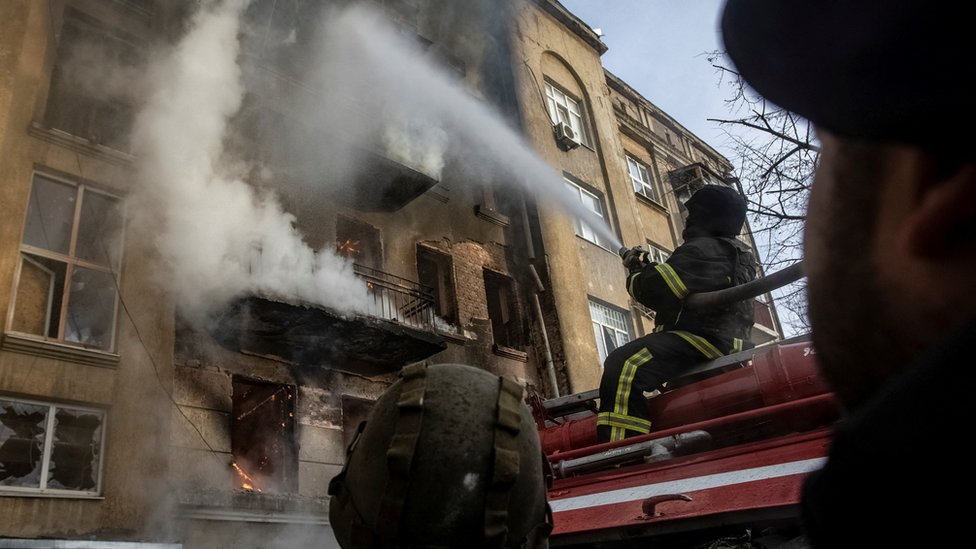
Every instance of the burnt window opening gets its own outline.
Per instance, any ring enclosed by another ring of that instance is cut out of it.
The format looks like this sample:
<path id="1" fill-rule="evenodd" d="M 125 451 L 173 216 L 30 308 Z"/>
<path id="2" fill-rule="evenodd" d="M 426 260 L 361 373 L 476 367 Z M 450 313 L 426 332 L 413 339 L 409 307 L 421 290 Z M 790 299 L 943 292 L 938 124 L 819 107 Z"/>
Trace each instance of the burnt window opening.
<path id="1" fill-rule="evenodd" d="M 35 173 L 30 194 L 28 212 L 21 249 L 21 260 L 10 330 L 19 333 L 110 352 L 114 347 L 117 301 L 118 274 L 122 252 L 123 204 L 118 198 L 95 190 L 88 186 L 70 183 Z"/>
<path id="2" fill-rule="evenodd" d="M 512 348 L 516 348 L 521 344 L 515 291 L 512 279 L 504 275 L 485 269 L 484 278 L 489 318 L 491 323 L 494 343 L 499 346 Z"/>
<path id="3" fill-rule="evenodd" d="M 47 126 L 123 152 L 130 151 L 129 135 L 136 110 L 136 91 L 133 85 L 138 70 L 145 58 L 143 46 L 140 41 L 74 9 L 66 8 L 58 42 L 57 57 L 53 71 L 45 116 Z"/>
<path id="4" fill-rule="evenodd" d="M 336 245 L 338 253 L 359 265 L 374 269 L 382 269 L 382 252 L 379 229 L 364 222 L 345 216 L 338 216 L 336 223 Z"/>
<path id="5" fill-rule="evenodd" d="M 235 486 L 240 489 L 256 492 L 277 494 L 297 492 L 298 466 L 295 426 L 295 400 L 296 390 L 294 386 L 257 381 L 234 375 L 232 382 L 231 448 L 233 459 L 232 467 Z"/>
<path id="6" fill-rule="evenodd" d="M 452 324 L 458 324 L 457 301 L 455 290 L 453 263 L 451 256 L 423 246 L 417 246 L 417 265 L 418 277 L 420 284 L 433 290 L 434 312 L 440 318 Z"/>
<path id="7" fill-rule="evenodd" d="M 103 450 L 104 411 L 8 398 L 1 398 L 0 403 L 0 492 L 45 492 L 96 495 L 100 492 L 101 478 L 101 458 Z"/>

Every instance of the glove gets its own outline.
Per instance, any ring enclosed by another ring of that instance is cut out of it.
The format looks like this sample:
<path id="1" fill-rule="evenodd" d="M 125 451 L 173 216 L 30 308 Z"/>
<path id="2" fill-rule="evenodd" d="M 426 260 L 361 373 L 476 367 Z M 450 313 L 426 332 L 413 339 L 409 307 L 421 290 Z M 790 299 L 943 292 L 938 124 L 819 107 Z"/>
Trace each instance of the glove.
<path id="1" fill-rule="evenodd" d="M 621 254 L 623 264 L 630 272 L 634 272 L 642 270 L 644 266 L 644 262 L 641 257 L 644 252 L 640 247 L 634 247 Z"/>

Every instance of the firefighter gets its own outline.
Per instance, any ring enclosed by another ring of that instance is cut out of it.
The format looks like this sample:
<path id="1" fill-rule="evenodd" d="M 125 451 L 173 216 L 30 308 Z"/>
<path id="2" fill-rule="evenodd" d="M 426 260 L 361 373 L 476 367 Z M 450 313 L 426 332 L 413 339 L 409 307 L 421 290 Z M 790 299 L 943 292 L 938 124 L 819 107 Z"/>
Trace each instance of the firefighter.
<path id="1" fill-rule="evenodd" d="M 966 502 L 975 477 L 968 434 L 973 432 L 974 342 L 976 338 L 976 150 L 972 49 L 971 6 L 966 2 L 835 0 L 728 0 L 723 17 L 723 36 L 728 54 L 747 83 L 772 102 L 812 120 L 822 150 L 811 191 L 804 242 L 811 324 L 818 365 L 845 409 L 844 419 L 835 427 L 827 464 L 806 480 L 801 504 L 808 538 L 816 548 L 865 547 L 962 547 L 972 545 L 971 507 Z M 948 500 L 945 494 L 958 492 L 964 499 Z"/>
<path id="2" fill-rule="evenodd" d="M 621 254 L 628 271 L 627 288 L 632 298 L 656 312 L 656 331 L 613 350 L 605 361 L 600 387 L 600 405 L 597 430 L 599 441 L 606 442 L 647 433 L 652 429 L 643 392 L 655 389 L 693 365 L 745 349 L 753 322 L 753 308 L 750 301 L 708 310 L 684 310 L 683 301 L 688 294 L 724 289 L 755 279 L 756 269 L 754 257 L 745 244 L 737 239 L 745 221 L 746 207 L 742 196 L 730 187 L 709 185 L 696 192 L 687 202 L 688 217 L 683 235 L 684 242 L 664 264 L 648 263 L 641 258 L 641 249 L 635 248 Z"/>

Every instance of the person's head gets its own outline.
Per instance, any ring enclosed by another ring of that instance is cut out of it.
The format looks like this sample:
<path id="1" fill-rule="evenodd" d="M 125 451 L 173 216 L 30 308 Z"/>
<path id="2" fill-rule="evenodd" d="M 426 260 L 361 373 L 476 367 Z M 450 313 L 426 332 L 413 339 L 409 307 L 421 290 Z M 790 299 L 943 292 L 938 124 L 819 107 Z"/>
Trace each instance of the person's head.
<path id="1" fill-rule="evenodd" d="M 810 198 L 805 241 L 811 319 L 820 365 L 845 406 L 856 407 L 876 392 L 888 377 L 906 367 L 912 357 L 976 315 L 976 292 L 972 281 L 976 266 L 976 152 L 969 129 L 976 113 L 968 104 L 971 91 L 961 52 L 965 51 L 962 13 L 948 13 L 962 8 L 916 1 L 870 2 L 864 1 L 728 0 L 723 18 L 723 33 L 729 55 L 745 80 L 770 101 L 807 117 L 817 126 L 822 152 Z"/>
<path id="2" fill-rule="evenodd" d="M 381 396 L 349 448 L 344 470 L 330 483 L 330 521 L 340 546 L 345 549 L 395 547 L 465 547 L 491 549 L 546 549 L 552 520 L 546 502 L 546 485 L 542 454 L 535 422 L 522 400 L 522 387 L 514 382 L 473 367 L 453 364 L 414 365 L 403 370 L 401 378 Z"/>
<path id="3" fill-rule="evenodd" d="M 688 217 L 686 221 L 686 228 L 703 235 L 721 237 L 734 237 L 740 233 L 744 224 L 746 216 L 746 204 L 744 198 L 735 190 L 729 187 L 713 185 L 708 185 L 699 190 L 684 204 L 688 210 Z"/>

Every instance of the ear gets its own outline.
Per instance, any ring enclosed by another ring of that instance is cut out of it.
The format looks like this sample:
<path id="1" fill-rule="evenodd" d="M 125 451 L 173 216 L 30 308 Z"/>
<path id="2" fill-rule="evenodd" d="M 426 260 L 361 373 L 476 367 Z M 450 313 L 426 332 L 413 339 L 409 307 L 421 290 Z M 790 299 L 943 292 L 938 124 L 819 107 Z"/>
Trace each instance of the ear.
<path id="1" fill-rule="evenodd" d="M 920 190 L 915 207 L 906 220 L 901 236 L 907 252 L 917 257 L 925 259 L 952 259 L 968 253 L 976 257 L 976 163 L 965 163 L 950 173 L 937 176 L 930 172 L 931 179 Z"/>

